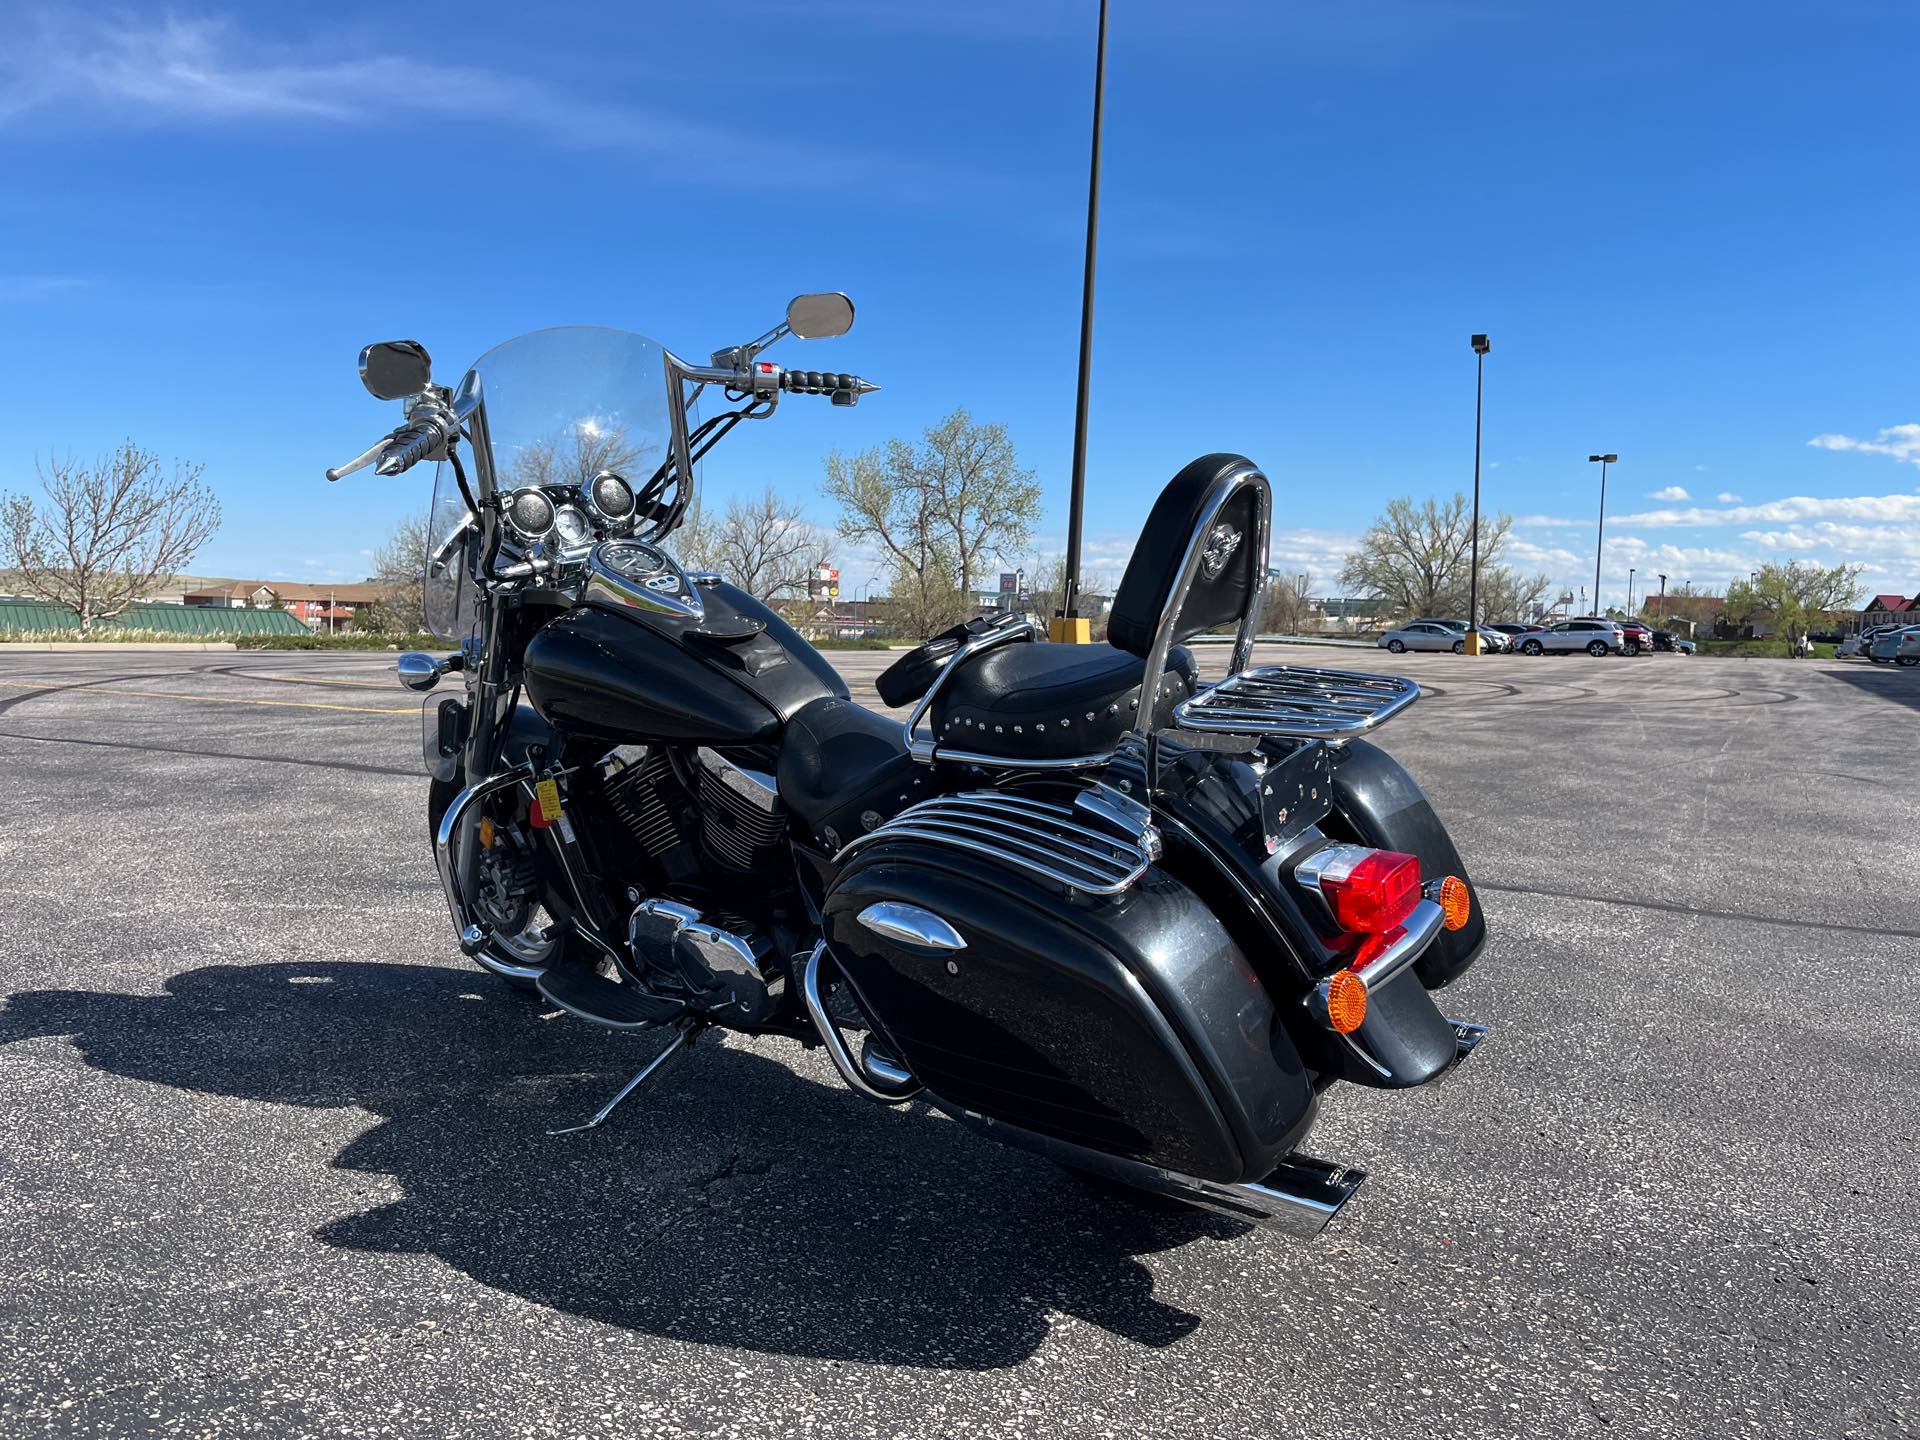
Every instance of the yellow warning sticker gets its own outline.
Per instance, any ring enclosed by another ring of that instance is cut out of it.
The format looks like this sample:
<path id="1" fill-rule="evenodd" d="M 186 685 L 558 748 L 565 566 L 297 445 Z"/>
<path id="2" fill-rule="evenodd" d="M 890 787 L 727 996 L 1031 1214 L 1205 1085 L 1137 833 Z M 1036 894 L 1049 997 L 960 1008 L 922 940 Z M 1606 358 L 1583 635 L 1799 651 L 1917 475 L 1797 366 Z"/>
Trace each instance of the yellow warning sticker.
<path id="1" fill-rule="evenodd" d="M 538 781 L 535 788 L 535 796 L 539 811 L 539 818 L 543 824 L 551 825 L 562 816 L 562 807 L 557 782 L 553 779 L 549 778 Z"/>

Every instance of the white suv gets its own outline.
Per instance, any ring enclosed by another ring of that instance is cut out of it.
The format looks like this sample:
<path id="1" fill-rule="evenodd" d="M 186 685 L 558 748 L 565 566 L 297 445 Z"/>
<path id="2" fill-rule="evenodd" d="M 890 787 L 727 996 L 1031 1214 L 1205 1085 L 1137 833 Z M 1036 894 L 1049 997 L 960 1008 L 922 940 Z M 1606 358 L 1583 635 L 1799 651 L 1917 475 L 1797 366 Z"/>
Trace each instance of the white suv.
<path id="1" fill-rule="evenodd" d="M 1620 627 L 1613 622 L 1594 619 L 1577 619 L 1560 622 L 1546 629 L 1529 632 L 1516 638 L 1516 647 L 1521 653 L 1535 656 L 1548 653 L 1568 653 L 1584 651 L 1598 657 L 1626 653 L 1626 638 Z"/>

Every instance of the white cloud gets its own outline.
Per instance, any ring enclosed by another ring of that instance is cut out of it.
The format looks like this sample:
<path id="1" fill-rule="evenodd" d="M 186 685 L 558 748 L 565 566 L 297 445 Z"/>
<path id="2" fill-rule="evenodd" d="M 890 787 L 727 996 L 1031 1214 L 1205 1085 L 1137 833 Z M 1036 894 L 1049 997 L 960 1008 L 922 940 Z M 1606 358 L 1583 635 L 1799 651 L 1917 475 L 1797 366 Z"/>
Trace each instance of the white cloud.
<path id="1" fill-rule="evenodd" d="M 1704 472 L 1708 470 L 1709 466 L 1705 464 L 1695 464 L 1693 468 L 1697 472 Z"/>
<path id="2" fill-rule="evenodd" d="M 467 126 L 492 121 L 566 145 L 645 153 L 691 177 L 723 177 L 728 184 L 815 185 L 823 181 L 903 181 L 924 173 L 914 167 L 807 137 L 748 132 L 732 124 L 692 120 L 671 109 L 647 109 L 627 98 L 603 99 L 604 87 L 551 83 L 535 76 L 427 58 L 401 34 L 344 38 L 297 45 L 264 40 L 227 20 L 122 11 L 93 16 L 45 6 L 7 19 L 7 45 L 0 48 L 0 128 L 43 127 L 71 129 L 284 124 L 409 127 L 421 118 L 448 118 Z"/>
<path id="3" fill-rule="evenodd" d="M 1647 495 L 1650 499 L 1666 502 L 1679 502 L 1691 500 L 1690 494 L 1685 488 L 1678 485 L 1671 485 Z"/>
<path id="4" fill-rule="evenodd" d="M 1821 519 L 1854 520 L 1877 520 L 1892 523 L 1920 521 L 1920 494 L 1897 493 L 1888 495 L 1845 497 L 1816 497 L 1798 496 L 1752 505 L 1737 505 L 1719 509 L 1700 507 L 1651 511 L 1617 517 L 1620 523 L 1648 526 L 1707 526 L 1764 523 L 1772 524 Z"/>
<path id="5" fill-rule="evenodd" d="M 1743 498 L 1739 494 L 1728 491 L 1721 491 L 1715 497 L 1716 501 L 1721 504 L 1734 505 L 1741 504 Z"/>
<path id="6" fill-rule="evenodd" d="M 1807 443 L 1813 447 L 1837 451 L 1855 451 L 1889 456 L 1905 463 L 1920 465 L 1920 423 L 1906 423 L 1880 429 L 1874 440 L 1870 441 L 1836 433 L 1818 434 Z"/>

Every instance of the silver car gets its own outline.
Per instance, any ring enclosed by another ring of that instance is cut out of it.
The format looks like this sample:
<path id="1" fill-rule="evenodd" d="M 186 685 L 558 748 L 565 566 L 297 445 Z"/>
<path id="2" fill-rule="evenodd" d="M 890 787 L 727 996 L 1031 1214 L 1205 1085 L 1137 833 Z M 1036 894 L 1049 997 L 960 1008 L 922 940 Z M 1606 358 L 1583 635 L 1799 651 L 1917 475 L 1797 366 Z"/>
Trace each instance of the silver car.
<path id="1" fill-rule="evenodd" d="M 1584 651 L 1597 657 L 1626 652 L 1626 636 L 1618 625 L 1608 621 L 1592 619 L 1577 619 L 1560 622 L 1545 629 L 1530 632 L 1518 638 L 1517 647 L 1525 655 L 1560 654 Z"/>
<path id="2" fill-rule="evenodd" d="M 1378 642 L 1379 646 L 1397 654 L 1412 650 L 1465 652 L 1465 637 L 1462 631 L 1436 621 L 1415 621 L 1384 633 Z"/>
<path id="3" fill-rule="evenodd" d="M 1903 642 L 1912 636 L 1920 635 L 1920 626 L 1888 627 L 1874 637 L 1867 652 L 1869 659 L 1876 663 L 1884 664 L 1898 660 L 1902 664 L 1910 665 L 1915 662 L 1902 656 L 1912 656 L 1912 649 L 1903 650 Z"/>

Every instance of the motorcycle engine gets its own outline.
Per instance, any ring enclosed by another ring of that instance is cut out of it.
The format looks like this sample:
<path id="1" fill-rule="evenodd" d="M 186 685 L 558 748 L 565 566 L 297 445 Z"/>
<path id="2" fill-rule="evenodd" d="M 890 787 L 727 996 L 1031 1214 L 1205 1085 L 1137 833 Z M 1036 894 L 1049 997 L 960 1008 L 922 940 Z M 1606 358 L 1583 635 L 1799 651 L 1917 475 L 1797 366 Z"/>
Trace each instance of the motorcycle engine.
<path id="1" fill-rule="evenodd" d="M 788 824 L 787 810 L 778 794 L 776 781 L 770 773 L 739 764 L 711 749 L 703 748 L 695 752 L 696 785 L 701 821 L 701 844 L 712 862 L 748 873 L 777 862 Z"/>
<path id="2" fill-rule="evenodd" d="M 703 867 L 750 873 L 771 867 L 784 874 L 782 852 L 789 816 L 771 773 L 705 748 L 678 755 L 656 745 L 635 758 L 625 758 L 607 774 L 605 793 L 609 808 L 640 850 L 661 865 L 670 879 L 690 879 Z"/>

